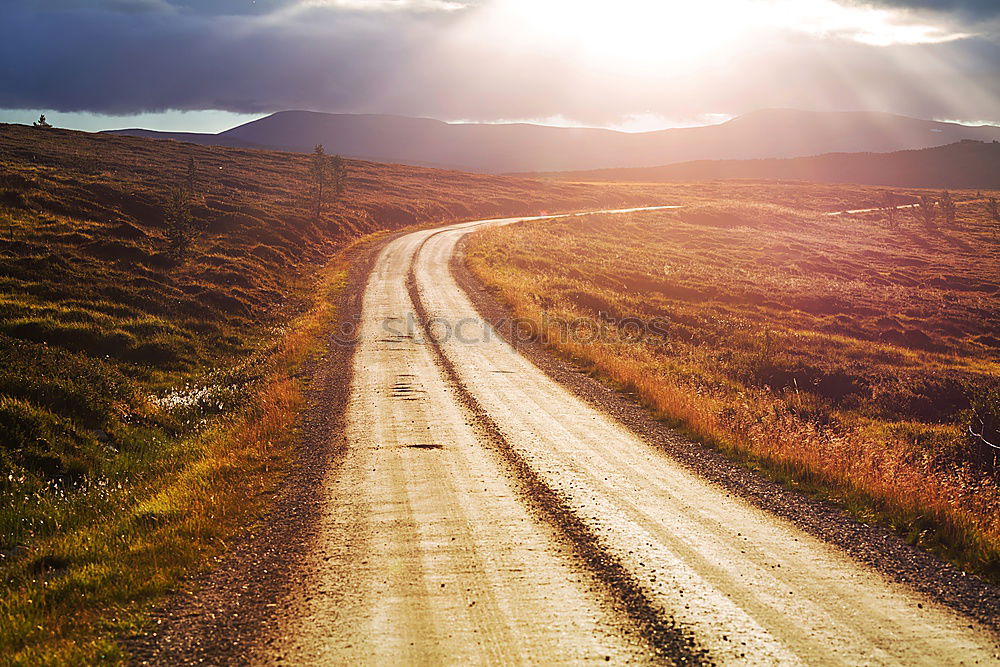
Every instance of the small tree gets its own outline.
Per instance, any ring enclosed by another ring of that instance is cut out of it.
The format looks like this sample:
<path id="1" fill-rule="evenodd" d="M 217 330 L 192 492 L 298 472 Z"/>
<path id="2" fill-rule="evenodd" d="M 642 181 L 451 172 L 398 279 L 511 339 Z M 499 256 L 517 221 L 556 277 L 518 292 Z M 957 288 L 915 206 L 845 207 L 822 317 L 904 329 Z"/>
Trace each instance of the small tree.
<path id="1" fill-rule="evenodd" d="M 941 196 L 939 201 L 939 205 L 946 224 L 949 227 L 954 227 L 956 222 L 956 206 L 954 201 L 951 196 L 949 191 L 944 191 Z"/>
<path id="2" fill-rule="evenodd" d="M 196 164 L 193 156 L 189 156 L 188 160 L 187 169 L 186 182 L 185 184 L 190 198 L 193 198 L 196 190 L 196 181 L 197 177 L 196 168 Z"/>
<path id="3" fill-rule="evenodd" d="M 33 126 L 37 128 L 48 129 L 53 127 L 47 120 L 45 115 L 41 114 L 38 120 L 33 123 Z"/>
<path id="4" fill-rule="evenodd" d="M 881 207 L 882 211 L 885 216 L 888 226 L 894 228 L 898 226 L 898 203 L 897 196 L 893 193 L 889 191 L 883 191 L 883 202 Z"/>
<path id="5" fill-rule="evenodd" d="M 346 187 L 347 173 L 346 163 L 340 155 L 334 155 L 330 161 L 330 169 L 331 179 L 334 196 L 334 201 L 339 202 L 343 196 Z"/>
<path id="6" fill-rule="evenodd" d="M 934 226 L 936 215 L 935 204 L 935 200 L 928 195 L 921 195 L 918 203 L 915 208 L 915 212 L 919 219 L 923 222 L 924 226 L 931 230 Z"/>
<path id="7" fill-rule="evenodd" d="M 986 205 L 987 211 L 994 223 L 994 235 L 996 236 L 999 231 L 1000 233 L 1000 205 L 996 197 L 990 197 L 987 201 Z"/>
<path id="8" fill-rule="evenodd" d="M 326 186 L 329 178 L 330 166 L 330 161 L 322 144 L 316 145 L 311 157 L 310 170 L 310 176 L 312 180 L 313 194 L 314 216 L 317 221 L 321 218 L 323 205 L 326 193 Z"/>
<path id="9" fill-rule="evenodd" d="M 196 236 L 196 232 L 193 215 L 190 210 L 190 196 L 184 187 L 173 188 L 164 213 L 167 239 L 169 244 L 168 251 L 169 256 L 176 261 L 182 261 L 186 256 Z"/>
<path id="10" fill-rule="evenodd" d="M 312 184 L 313 197 L 312 201 L 314 216 L 317 221 L 321 218 L 324 205 L 330 197 L 334 202 L 338 202 L 342 197 L 346 187 L 347 177 L 346 163 L 340 155 L 328 156 L 322 144 L 315 146 L 311 158 L 309 172 Z"/>

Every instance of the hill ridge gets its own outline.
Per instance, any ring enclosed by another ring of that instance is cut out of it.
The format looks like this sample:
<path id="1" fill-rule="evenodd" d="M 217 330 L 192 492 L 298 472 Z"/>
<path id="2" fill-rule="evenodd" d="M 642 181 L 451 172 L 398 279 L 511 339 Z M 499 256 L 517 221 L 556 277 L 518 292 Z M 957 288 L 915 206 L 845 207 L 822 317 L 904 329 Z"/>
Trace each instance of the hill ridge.
<path id="1" fill-rule="evenodd" d="M 679 181 L 697 181 L 742 178 L 747 179 L 785 180 L 911 187 L 986 189 L 1000 189 L 1000 141 L 987 142 L 966 139 L 948 145 L 883 153 L 871 152 L 837 152 L 796 158 L 747 160 L 697 160 L 646 168 L 603 169 L 539 174 L 534 175 L 566 181 L 638 182 Z"/>
<path id="2" fill-rule="evenodd" d="M 834 152 L 887 152 L 934 147 L 965 139 L 1000 140 L 1000 127 L 923 120 L 881 112 L 821 112 L 766 108 L 714 125 L 633 133 L 597 128 L 566 128 L 521 123 L 509 124 L 449 123 L 433 119 L 377 114 L 334 114 L 306 111 L 281 111 L 217 134 L 169 133 L 133 129 L 111 131 L 118 134 L 180 140 L 194 143 L 306 152 L 322 142 L 328 151 L 351 157 L 415 165 L 488 172 L 541 172 L 633 167 L 652 167 L 693 160 L 791 158 Z"/>

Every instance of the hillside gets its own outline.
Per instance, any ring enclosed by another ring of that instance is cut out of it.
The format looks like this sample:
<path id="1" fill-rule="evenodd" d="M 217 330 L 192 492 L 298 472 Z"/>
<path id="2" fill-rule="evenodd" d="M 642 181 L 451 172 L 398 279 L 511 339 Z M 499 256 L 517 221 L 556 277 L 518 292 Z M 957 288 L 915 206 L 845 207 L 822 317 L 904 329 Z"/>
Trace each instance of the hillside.
<path id="1" fill-rule="evenodd" d="M 586 128 L 564 128 L 525 124 L 451 124 L 429 119 L 379 115 L 328 114 L 302 111 L 281 112 L 217 134 L 176 134 L 124 129 L 118 133 L 230 146 L 253 146 L 305 152 L 322 142 L 329 151 L 373 160 L 491 172 L 531 172 L 623 167 L 647 167 L 691 160 L 779 158 L 797 157 L 832 152 L 883 152 L 931 147 L 968 139 L 991 141 L 1000 138 L 1000 128 L 991 126 L 973 127 L 880 113 L 811 112 L 790 110 L 760 110 L 718 125 L 635 133 Z"/>
<path id="2" fill-rule="evenodd" d="M 908 187 L 1000 189 L 1000 143 L 966 140 L 944 146 L 887 153 L 836 153 L 791 159 L 695 161 L 650 168 L 629 168 L 549 173 L 546 177 L 568 181 L 619 182 L 673 182 L 744 178 L 750 179 L 800 180 L 809 182 L 848 183 Z"/>
<path id="3" fill-rule="evenodd" d="M 346 245 L 364 235 L 417 223 L 647 201 L 619 189 L 560 184 L 350 161 L 344 201 L 330 203 L 318 220 L 310 204 L 309 157 L 297 154 L 234 149 L 0 124 L 0 471 L 0 646 L 22 664 L 105 662 L 108 644 L 89 644 L 92 633 L 119 631 L 135 620 L 133 605 L 165 593 L 188 570 L 201 568 L 259 510 L 288 464 L 288 445 L 303 398 L 296 372 L 315 346 L 347 275 L 340 258 Z M 166 222 L 173 190 L 190 188 L 189 210 L 197 235 L 186 255 L 171 255 Z"/>
<path id="4" fill-rule="evenodd" d="M 288 316 L 311 273 L 335 251 L 360 234 L 422 222 L 519 213 L 535 213 L 544 208 L 596 207 L 627 201 L 620 191 L 350 161 L 345 201 L 330 206 L 319 221 L 309 211 L 308 157 L 301 155 L 230 149 L 9 125 L 0 127 L 0 286 L 0 334 L 5 362 L 0 370 L 0 456 L 7 466 L 45 477 L 85 474 L 106 462 L 95 431 L 114 437 L 123 424 L 105 403 L 120 390 L 107 387 L 91 400 L 74 394 L 74 377 L 54 395 L 45 378 L 29 377 L 34 369 L 79 367 L 94 375 L 90 386 L 121 380 L 120 408 L 129 414 L 145 409 L 141 393 L 172 388 L 195 373 L 239 359 L 254 349 L 254 340 Z M 190 209 L 198 235 L 188 256 L 179 261 L 170 256 L 165 219 L 171 190 L 187 182 L 190 161 L 195 192 Z M 34 427 L 12 418 L 19 410 L 31 412 Z M 4 538 L 16 540 L 20 529 L 3 525 Z"/>

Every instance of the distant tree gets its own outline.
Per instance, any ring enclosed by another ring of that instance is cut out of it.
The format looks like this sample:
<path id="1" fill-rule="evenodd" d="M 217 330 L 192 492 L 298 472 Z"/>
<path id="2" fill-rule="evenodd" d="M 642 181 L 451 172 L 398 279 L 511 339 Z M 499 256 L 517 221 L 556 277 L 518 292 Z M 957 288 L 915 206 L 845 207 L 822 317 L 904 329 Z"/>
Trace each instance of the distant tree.
<path id="1" fill-rule="evenodd" d="M 346 187 L 347 175 L 346 163 L 340 155 L 334 155 L 330 161 L 330 170 L 334 201 L 339 202 L 342 198 Z"/>
<path id="2" fill-rule="evenodd" d="M 193 198 L 196 191 L 197 179 L 196 164 L 193 156 L 189 156 L 187 166 L 187 172 L 185 185 L 190 197 Z"/>
<path id="3" fill-rule="evenodd" d="M 342 197 L 346 187 L 347 173 L 345 161 L 338 155 L 328 157 L 322 144 L 315 147 L 311 157 L 309 173 L 312 182 L 314 218 L 318 221 L 322 216 L 323 208 L 329 199 L 337 203 Z"/>
<path id="4" fill-rule="evenodd" d="M 894 228 L 898 226 L 898 208 L 899 204 L 897 195 L 890 191 L 883 191 L 883 201 L 881 207 L 882 212 L 885 216 L 888 226 Z"/>
<path id="5" fill-rule="evenodd" d="M 52 128 L 52 126 L 47 120 L 45 115 L 41 114 L 38 120 L 33 123 L 33 126 L 37 128 L 41 128 L 45 129 Z"/>
<path id="6" fill-rule="evenodd" d="M 954 201 L 950 194 L 950 192 L 946 190 L 942 194 L 939 201 L 939 205 L 946 224 L 949 227 L 954 227 L 956 222 L 956 206 Z"/>
<path id="7" fill-rule="evenodd" d="M 933 228 L 935 223 L 936 213 L 935 207 L 936 203 L 934 199 L 928 195 L 921 195 L 915 209 L 915 213 L 920 221 L 929 229 Z"/>
<path id="8" fill-rule="evenodd" d="M 185 187 L 177 187 L 172 190 L 164 214 L 169 256 L 176 261 L 182 261 L 187 255 L 193 242 L 197 235 L 193 216 L 190 209 L 190 194 Z"/>
<path id="9" fill-rule="evenodd" d="M 323 206 L 326 194 L 326 188 L 330 174 L 330 161 L 322 144 L 316 145 L 311 157 L 310 168 L 310 176 L 312 181 L 314 216 L 317 221 L 321 218 Z"/>

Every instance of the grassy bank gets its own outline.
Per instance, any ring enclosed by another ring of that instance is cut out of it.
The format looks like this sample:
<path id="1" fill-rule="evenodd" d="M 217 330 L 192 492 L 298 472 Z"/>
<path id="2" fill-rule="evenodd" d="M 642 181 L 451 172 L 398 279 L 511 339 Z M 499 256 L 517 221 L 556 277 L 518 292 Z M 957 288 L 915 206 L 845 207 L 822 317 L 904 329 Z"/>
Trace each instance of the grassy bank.
<path id="1" fill-rule="evenodd" d="M 203 568 L 263 510 L 294 458 L 293 439 L 296 414 L 302 403 L 301 385 L 292 375 L 318 346 L 324 324 L 332 315 L 332 299 L 346 277 L 345 266 L 334 260 L 311 291 L 310 306 L 248 364 L 213 377 L 214 384 L 175 397 L 188 418 L 204 424 L 179 437 L 146 429 L 132 437 L 159 451 L 118 465 L 100 477 L 88 476 L 83 484 L 53 482 L 45 494 L 24 497 L 27 502 L 44 500 L 44 508 L 13 506 L 10 511 L 23 516 L 40 512 L 56 526 L 24 543 L 24 557 L 14 557 L 3 569 L 5 594 L 0 605 L 0 644 L 7 652 L 3 662 L 26 664 L 117 662 L 124 658 L 115 639 L 140 625 L 145 605 L 172 589 L 181 577 Z M 205 424 L 203 414 L 222 412 Z M 229 403 L 228 409 L 215 406 L 217 400 Z"/>
<path id="2" fill-rule="evenodd" d="M 529 223 L 482 232 L 469 244 L 469 267 L 558 351 L 619 388 L 635 393 L 650 409 L 688 434 L 790 485 L 840 502 L 862 520 L 886 523 L 910 541 L 995 580 L 1000 574 L 1000 487 L 990 459 L 964 429 L 979 418 L 996 419 L 1000 350 L 995 315 L 1000 309 L 1000 252 L 991 220 L 982 204 L 960 204 L 958 224 L 927 226 L 907 212 L 898 227 L 889 227 L 876 213 L 836 218 L 819 213 L 831 188 L 783 184 L 769 188 L 733 184 L 743 200 L 708 200 L 674 212 Z M 864 202 L 870 188 L 840 201 Z M 959 199 L 976 199 L 976 193 L 959 193 Z"/>
<path id="3" fill-rule="evenodd" d="M 539 184 L 526 180 L 349 161 L 345 195 L 317 217 L 310 197 L 309 156 L 0 125 L 0 622 L 0 663 L 31 664 L 112 661 L 121 658 L 112 638 L 140 621 L 143 608 L 226 549 L 226 542 L 259 516 L 293 457 L 293 424 L 302 399 L 293 371 L 310 353 L 344 275 L 341 253 L 350 242 L 371 233 L 424 222 L 645 202 L 645 194 L 595 186 Z M 180 190 L 192 238 L 185 254 L 177 254 L 170 236 Z"/>

